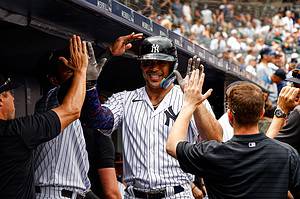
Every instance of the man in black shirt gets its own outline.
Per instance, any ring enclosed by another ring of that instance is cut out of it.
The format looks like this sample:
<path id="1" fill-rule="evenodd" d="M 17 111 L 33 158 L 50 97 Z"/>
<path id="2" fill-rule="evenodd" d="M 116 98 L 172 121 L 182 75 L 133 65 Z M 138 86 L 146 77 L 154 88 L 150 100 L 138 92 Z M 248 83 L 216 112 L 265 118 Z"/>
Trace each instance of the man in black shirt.
<path id="1" fill-rule="evenodd" d="M 33 182 L 33 151 L 41 143 L 48 141 L 56 136 L 67 126 L 74 120 L 79 118 L 85 95 L 85 89 L 86 73 L 88 58 L 86 46 L 85 42 L 81 41 L 80 37 L 74 35 L 70 40 L 70 49 L 71 57 L 68 61 L 64 57 L 59 58 L 67 65 L 74 70 L 74 77 L 70 88 L 61 105 L 45 113 L 19 118 L 15 118 L 14 98 L 11 91 L 17 86 L 10 79 L 0 78 L 0 177 L 1 181 L 0 186 L 0 198 L 10 199 L 21 198 L 28 199 L 35 198 Z"/>
<path id="2" fill-rule="evenodd" d="M 269 198 L 276 199 L 287 198 L 288 189 L 295 195 L 300 191 L 300 163 L 299 156 L 296 150 L 287 144 L 272 139 L 267 137 L 258 131 L 258 122 L 264 113 L 264 103 L 263 94 L 260 88 L 251 83 L 246 82 L 242 84 L 234 85 L 229 95 L 229 107 L 228 114 L 229 120 L 234 130 L 234 137 L 230 140 L 224 143 L 213 141 L 206 141 L 196 144 L 192 144 L 185 141 L 187 132 L 188 124 L 196 107 L 204 101 L 208 96 L 207 94 L 202 95 L 202 87 L 204 79 L 204 74 L 199 75 L 199 71 L 195 70 L 192 74 L 185 88 L 184 99 L 183 105 L 180 113 L 170 132 L 166 147 L 167 152 L 178 160 L 183 171 L 191 173 L 204 178 L 209 198 L 213 199 L 218 198 L 252 198 Z"/>

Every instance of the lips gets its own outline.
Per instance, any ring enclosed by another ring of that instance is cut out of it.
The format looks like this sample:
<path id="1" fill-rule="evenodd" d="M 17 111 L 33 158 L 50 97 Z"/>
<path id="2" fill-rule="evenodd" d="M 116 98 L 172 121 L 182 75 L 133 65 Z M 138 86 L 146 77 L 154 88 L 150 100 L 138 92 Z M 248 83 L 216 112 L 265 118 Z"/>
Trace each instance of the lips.
<path id="1" fill-rule="evenodd" d="M 148 76 L 151 81 L 159 81 L 163 78 L 163 74 L 161 73 L 147 73 Z"/>

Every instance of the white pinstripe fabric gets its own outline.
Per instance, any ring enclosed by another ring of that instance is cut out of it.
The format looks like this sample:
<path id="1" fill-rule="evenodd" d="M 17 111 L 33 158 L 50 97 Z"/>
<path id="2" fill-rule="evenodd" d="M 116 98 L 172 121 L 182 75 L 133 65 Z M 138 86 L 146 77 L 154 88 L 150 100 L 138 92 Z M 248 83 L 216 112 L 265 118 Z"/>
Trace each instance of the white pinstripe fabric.
<path id="1" fill-rule="evenodd" d="M 62 133 L 55 138 L 45 143 L 38 146 L 35 155 L 35 163 L 34 167 L 35 173 L 35 185 L 38 186 L 43 187 L 43 190 L 48 190 L 44 187 L 50 187 L 48 192 L 52 194 L 51 198 L 62 198 L 55 195 L 55 192 L 51 193 L 52 187 L 66 188 L 65 189 L 82 193 L 90 188 L 90 182 L 87 176 L 89 165 L 88 158 L 85 141 L 81 124 L 79 120 L 76 120 L 64 129 Z M 37 198 L 43 198 L 46 197 L 42 194 L 37 194 Z M 51 94 L 52 92 L 48 92 Z M 53 195 L 56 197 L 52 197 Z"/>
<path id="2" fill-rule="evenodd" d="M 165 97 L 155 111 L 149 99 L 144 87 L 133 91 L 126 91 L 115 94 L 110 98 L 105 105 L 114 113 L 114 129 L 118 128 L 122 122 L 122 133 L 124 156 L 124 179 L 127 184 L 144 189 L 157 189 L 177 185 L 188 184 L 192 178 L 181 170 L 177 160 L 173 158 L 166 153 L 165 146 L 169 131 L 175 120 L 169 119 L 169 126 L 165 125 L 167 121 L 167 116 L 165 112 L 171 107 L 175 114 L 178 114 L 182 105 L 183 94 L 178 85 L 174 86 L 171 90 Z M 194 121 L 192 121 L 189 128 L 188 141 L 194 141 L 198 135 Z M 206 106 L 212 112 L 209 102 L 205 102 Z"/>

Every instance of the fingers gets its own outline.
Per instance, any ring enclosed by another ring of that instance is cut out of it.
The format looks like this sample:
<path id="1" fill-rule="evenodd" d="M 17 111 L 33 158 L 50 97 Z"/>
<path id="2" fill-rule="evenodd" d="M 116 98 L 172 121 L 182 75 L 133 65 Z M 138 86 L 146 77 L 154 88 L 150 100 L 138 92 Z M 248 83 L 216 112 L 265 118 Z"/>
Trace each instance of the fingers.
<path id="1" fill-rule="evenodd" d="M 212 94 L 213 90 L 214 89 L 209 89 L 203 96 L 202 100 L 203 98 L 203 102 L 204 101 Z"/>
<path id="2" fill-rule="evenodd" d="M 198 69 L 196 68 L 197 66 L 197 55 L 196 55 L 191 59 L 193 60 L 192 63 L 192 70 Z M 200 62 L 200 57 L 199 59 L 199 64 Z"/>
<path id="3" fill-rule="evenodd" d="M 58 59 L 63 62 L 65 66 L 68 66 L 66 67 L 73 69 L 71 70 L 75 70 L 75 68 L 71 65 L 67 59 L 63 57 L 59 57 Z"/>
<path id="4" fill-rule="evenodd" d="M 191 67 L 192 69 L 192 65 L 193 59 L 191 58 L 189 58 L 188 63 L 186 75 L 189 76 L 192 70 Z"/>
<path id="5" fill-rule="evenodd" d="M 82 50 L 84 54 L 88 55 L 86 42 L 87 41 L 83 41 L 82 44 Z"/>
<path id="6" fill-rule="evenodd" d="M 143 37 L 143 33 L 139 33 L 135 34 L 134 32 L 130 34 L 125 36 L 121 36 L 120 39 L 124 44 L 127 44 L 136 40 L 142 39 Z"/>
<path id="7" fill-rule="evenodd" d="M 87 42 L 87 46 L 89 58 L 91 63 L 97 62 L 96 61 L 95 56 L 92 44 L 91 42 Z"/>
<path id="8" fill-rule="evenodd" d="M 188 62 L 187 71 L 186 75 L 190 75 L 193 70 L 199 69 L 200 73 L 200 75 L 203 71 L 204 66 L 201 64 L 201 60 L 196 54 L 194 57 L 189 59 Z"/>
<path id="9" fill-rule="evenodd" d="M 77 43 L 77 49 L 79 52 L 83 52 L 83 49 L 81 39 L 79 36 L 74 37 L 76 38 L 75 42 Z"/>
<path id="10" fill-rule="evenodd" d="M 178 72 L 180 71 L 174 70 L 174 73 L 179 84 L 181 84 L 183 80 L 183 79 L 180 73 Z"/>
<path id="11" fill-rule="evenodd" d="M 77 44 L 76 39 L 76 35 L 73 35 L 70 40 L 70 51 L 71 55 L 75 53 L 76 52 L 78 47 Z"/>

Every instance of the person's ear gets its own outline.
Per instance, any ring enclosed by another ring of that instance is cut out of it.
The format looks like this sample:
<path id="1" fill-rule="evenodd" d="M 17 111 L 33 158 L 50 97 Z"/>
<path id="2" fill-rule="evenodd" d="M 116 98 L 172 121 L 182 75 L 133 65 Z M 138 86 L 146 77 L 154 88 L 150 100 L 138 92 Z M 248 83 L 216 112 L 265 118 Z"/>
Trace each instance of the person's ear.
<path id="1" fill-rule="evenodd" d="M 229 122 L 232 127 L 233 121 L 233 114 L 230 109 L 227 110 L 228 118 Z"/>
<path id="2" fill-rule="evenodd" d="M 260 114 L 260 118 L 261 120 L 264 116 L 265 112 L 265 108 L 263 108 Z"/>

